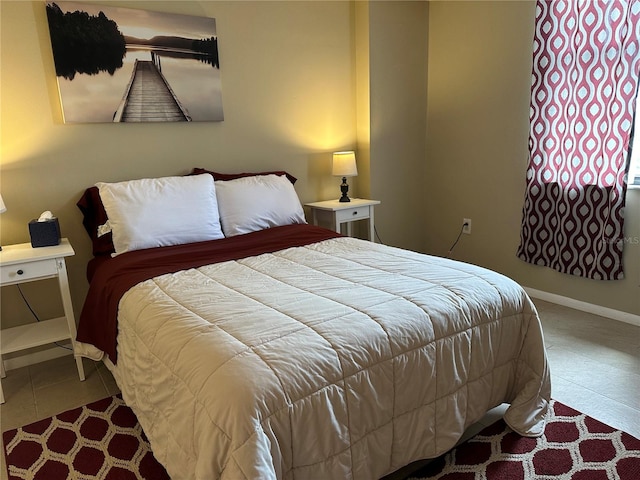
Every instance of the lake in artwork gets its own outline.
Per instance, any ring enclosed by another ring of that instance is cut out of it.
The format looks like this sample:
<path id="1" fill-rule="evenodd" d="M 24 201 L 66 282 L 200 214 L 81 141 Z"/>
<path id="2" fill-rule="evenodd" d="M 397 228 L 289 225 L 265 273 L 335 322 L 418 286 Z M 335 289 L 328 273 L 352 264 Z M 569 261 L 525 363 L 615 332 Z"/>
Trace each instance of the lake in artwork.
<path id="1" fill-rule="evenodd" d="M 215 19 L 69 2 L 51 2 L 46 4 L 57 76 L 65 123 L 115 122 L 219 121 L 223 121 L 221 82 Z"/>

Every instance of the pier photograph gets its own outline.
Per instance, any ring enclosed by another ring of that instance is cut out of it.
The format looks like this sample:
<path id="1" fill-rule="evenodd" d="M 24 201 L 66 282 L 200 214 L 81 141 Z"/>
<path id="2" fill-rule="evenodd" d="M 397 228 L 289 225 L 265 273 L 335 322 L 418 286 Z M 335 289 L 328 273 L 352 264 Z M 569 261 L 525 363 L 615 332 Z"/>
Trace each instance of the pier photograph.
<path id="1" fill-rule="evenodd" d="M 218 41 L 215 18 L 175 14 L 66 1 L 46 3 L 47 16 L 57 80 L 65 123 L 101 123 L 223 121 L 222 94 Z"/>

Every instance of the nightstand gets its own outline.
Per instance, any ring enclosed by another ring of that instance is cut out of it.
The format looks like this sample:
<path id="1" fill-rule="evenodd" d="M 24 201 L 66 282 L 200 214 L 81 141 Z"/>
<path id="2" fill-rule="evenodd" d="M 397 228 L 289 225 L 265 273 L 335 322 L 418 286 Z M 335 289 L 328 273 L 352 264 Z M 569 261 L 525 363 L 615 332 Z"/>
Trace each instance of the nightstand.
<path id="1" fill-rule="evenodd" d="M 46 247 L 33 248 L 30 243 L 3 246 L 0 252 L 0 286 L 5 286 L 25 283 L 50 278 L 57 278 L 61 296 L 65 316 L 1 330 L 0 343 L 0 375 L 3 379 L 6 375 L 1 355 L 69 339 L 75 352 L 76 327 L 68 281 L 65 258 L 76 254 L 66 237 L 59 245 Z M 81 357 L 75 357 L 80 381 L 86 380 Z M 4 396 L 0 382 L 0 403 L 4 403 Z"/>
<path id="2" fill-rule="evenodd" d="M 341 225 L 347 223 L 347 235 L 351 236 L 352 232 L 352 221 L 368 219 L 369 227 L 369 240 L 375 242 L 374 219 L 374 206 L 382 203 L 376 200 L 360 199 L 351 199 L 351 202 L 339 202 L 339 200 L 334 200 L 306 203 L 305 205 L 311 208 L 312 216 L 312 221 L 314 225 L 329 224 L 334 231 L 341 233 Z"/>

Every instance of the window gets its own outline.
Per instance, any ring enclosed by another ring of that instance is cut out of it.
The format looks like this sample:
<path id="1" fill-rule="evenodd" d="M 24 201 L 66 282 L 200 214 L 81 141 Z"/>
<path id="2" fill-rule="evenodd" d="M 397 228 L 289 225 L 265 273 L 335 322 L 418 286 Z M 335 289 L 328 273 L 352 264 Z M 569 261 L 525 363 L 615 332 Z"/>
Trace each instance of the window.
<path id="1" fill-rule="evenodd" d="M 628 177 L 628 185 L 632 185 L 637 188 L 640 188 L 640 153 L 639 155 L 636 150 L 635 153 L 632 157 L 632 161 Z M 640 149 L 640 144 L 636 146 Z"/>
<path id="2" fill-rule="evenodd" d="M 633 143 L 631 162 L 628 175 L 628 187 L 636 188 L 640 188 L 640 136 L 636 134 Z M 636 132 L 640 132 L 637 128 L 640 126 L 640 122 L 637 121 L 636 131 Z"/>
<path id="3" fill-rule="evenodd" d="M 640 94 L 638 94 L 636 100 L 636 110 L 634 122 L 634 125 L 631 142 L 632 142 L 631 149 L 631 162 L 628 175 L 628 187 L 640 188 Z"/>

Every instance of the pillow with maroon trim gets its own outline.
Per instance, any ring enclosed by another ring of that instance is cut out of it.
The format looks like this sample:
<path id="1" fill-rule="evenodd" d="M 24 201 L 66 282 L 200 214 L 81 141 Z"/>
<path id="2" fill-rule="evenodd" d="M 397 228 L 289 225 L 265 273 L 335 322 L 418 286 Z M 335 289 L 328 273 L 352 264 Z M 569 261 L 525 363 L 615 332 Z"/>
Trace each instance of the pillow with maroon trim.
<path id="1" fill-rule="evenodd" d="M 214 181 L 209 174 L 192 176 L 179 176 L 156 178 L 146 178 L 113 183 L 98 182 L 96 185 L 108 217 L 115 251 L 114 255 L 136 250 L 158 247 L 191 243 L 224 238 L 221 227 Z"/>

